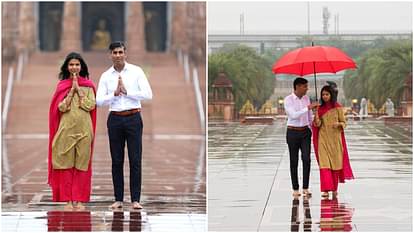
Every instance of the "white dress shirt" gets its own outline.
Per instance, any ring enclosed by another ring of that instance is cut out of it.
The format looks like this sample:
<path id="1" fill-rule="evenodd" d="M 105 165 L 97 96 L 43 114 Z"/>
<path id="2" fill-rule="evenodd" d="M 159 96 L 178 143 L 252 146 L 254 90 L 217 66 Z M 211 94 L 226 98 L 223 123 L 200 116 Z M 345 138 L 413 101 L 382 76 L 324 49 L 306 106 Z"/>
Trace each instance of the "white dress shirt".
<path id="1" fill-rule="evenodd" d="M 286 97 L 285 96 L 284 103 L 285 111 L 287 114 L 288 119 L 287 121 L 287 125 L 289 126 L 300 127 L 309 126 L 310 128 L 312 121 L 312 111 L 308 109 L 308 105 L 310 105 L 310 101 L 308 96 L 302 96 L 302 98 L 300 98 L 293 93 L 292 94 Z"/>
<path id="2" fill-rule="evenodd" d="M 110 105 L 109 111 L 121 111 L 133 109 L 137 108 L 141 108 L 141 100 L 152 99 L 152 91 L 148 81 L 143 70 L 139 67 L 125 62 L 125 66 L 121 72 L 116 71 L 113 66 L 111 67 L 101 75 L 96 96 L 96 102 L 98 106 Z M 118 79 L 120 75 L 122 77 L 122 81 L 127 92 L 127 95 L 123 95 L 115 96 L 115 91 L 118 85 Z"/>

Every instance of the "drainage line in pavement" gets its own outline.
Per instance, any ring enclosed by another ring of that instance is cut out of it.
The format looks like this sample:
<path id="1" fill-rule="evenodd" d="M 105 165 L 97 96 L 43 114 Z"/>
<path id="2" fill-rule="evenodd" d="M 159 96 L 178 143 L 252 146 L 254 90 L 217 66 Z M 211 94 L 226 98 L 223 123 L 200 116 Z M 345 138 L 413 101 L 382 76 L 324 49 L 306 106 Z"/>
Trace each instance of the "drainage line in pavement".
<path id="1" fill-rule="evenodd" d="M 267 204 L 268 204 L 271 194 L 276 178 L 277 174 L 283 159 L 285 156 L 283 156 L 280 161 L 275 173 L 272 184 L 270 188 L 270 190 L 265 204 L 263 210 L 257 230 L 258 232 L 260 229 L 260 227 L 263 219 Z M 285 155 L 287 154 L 287 150 L 285 153 Z"/>

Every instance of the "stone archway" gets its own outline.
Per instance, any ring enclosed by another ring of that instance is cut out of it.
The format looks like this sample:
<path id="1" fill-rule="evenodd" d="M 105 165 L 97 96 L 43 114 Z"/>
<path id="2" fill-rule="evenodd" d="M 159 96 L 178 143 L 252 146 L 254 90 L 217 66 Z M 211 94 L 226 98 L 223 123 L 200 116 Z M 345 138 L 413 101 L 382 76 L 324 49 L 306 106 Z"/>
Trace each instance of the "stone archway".
<path id="1" fill-rule="evenodd" d="M 60 48 L 61 33 L 62 29 L 63 2 L 39 2 L 39 22 L 38 26 L 39 38 L 39 47 L 41 51 L 58 51 Z"/>
<path id="2" fill-rule="evenodd" d="M 108 46 L 111 41 L 124 41 L 125 37 L 125 3 L 121 2 L 82 2 L 82 20 L 81 24 L 82 28 L 82 46 L 84 51 L 99 50 L 107 50 Z"/>
<path id="3" fill-rule="evenodd" d="M 146 50 L 150 52 L 162 52 L 166 51 L 167 35 L 167 2 L 143 2 L 144 13 L 145 23 L 145 30 Z"/>

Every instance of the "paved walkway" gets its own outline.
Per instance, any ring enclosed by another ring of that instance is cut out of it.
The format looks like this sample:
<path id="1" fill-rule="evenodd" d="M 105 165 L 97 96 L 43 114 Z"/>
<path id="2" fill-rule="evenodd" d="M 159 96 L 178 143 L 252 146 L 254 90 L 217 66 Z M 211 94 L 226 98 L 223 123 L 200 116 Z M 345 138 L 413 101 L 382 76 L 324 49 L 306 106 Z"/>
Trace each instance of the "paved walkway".
<path id="1" fill-rule="evenodd" d="M 129 168 L 127 155 L 125 163 L 125 196 L 126 206 L 119 212 L 112 212 L 107 208 L 113 201 L 113 194 L 109 147 L 106 129 L 107 108 L 98 108 L 97 131 L 93 159 L 92 196 L 85 212 L 63 212 L 63 203 L 51 203 L 51 191 L 46 183 L 47 177 L 48 110 L 50 99 L 57 83 L 57 75 L 60 61 L 65 55 L 54 53 L 34 54 L 25 72 L 22 81 L 15 84 L 6 130 L 3 134 L 3 148 L 2 173 L 2 231 L 83 230 L 87 231 L 130 230 L 161 231 L 206 231 L 205 137 L 200 126 L 194 92 L 192 83 L 186 83 L 183 74 L 183 70 L 173 56 L 162 54 L 149 54 L 143 66 L 148 73 L 155 99 L 143 103 L 144 134 L 143 139 L 143 162 L 142 211 L 134 212 L 129 207 Z M 92 53 L 84 53 L 85 58 L 88 63 L 92 79 L 97 85 L 101 73 L 109 66 L 106 54 Z"/>
<path id="2" fill-rule="evenodd" d="M 345 184 L 340 184 L 339 190 L 340 194 L 337 199 L 321 200 L 319 188 L 319 173 L 316 161 L 312 152 L 311 189 L 314 197 L 294 199 L 291 195 L 291 188 L 289 172 L 289 157 L 285 140 L 285 121 L 279 120 L 272 126 L 253 125 L 249 126 L 242 126 L 237 123 L 209 123 L 209 201 L 208 218 L 209 230 L 218 231 L 327 231 L 412 231 L 412 127 L 386 126 L 380 121 L 349 122 L 346 134 L 351 162 L 356 179 Z"/>

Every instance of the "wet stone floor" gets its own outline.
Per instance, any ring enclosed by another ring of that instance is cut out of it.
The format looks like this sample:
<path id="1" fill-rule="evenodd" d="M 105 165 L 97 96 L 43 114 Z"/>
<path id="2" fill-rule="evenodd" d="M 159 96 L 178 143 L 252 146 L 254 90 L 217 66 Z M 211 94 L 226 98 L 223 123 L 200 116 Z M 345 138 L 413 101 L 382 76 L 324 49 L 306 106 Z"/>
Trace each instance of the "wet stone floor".
<path id="1" fill-rule="evenodd" d="M 144 208 L 140 210 L 131 209 L 129 186 L 129 164 L 127 156 L 124 165 L 125 188 L 123 209 L 112 210 L 108 207 L 114 202 L 111 174 L 110 158 L 106 150 L 106 137 L 97 135 L 97 145 L 93 163 L 92 189 L 91 200 L 87 203 L 84 211 L 75 210 L 65 211 L 64 207 L 65 203 L 52 202 L 51 191 L 46 183 L 47 167 L 46 161 L 41 160 L 38 165 L 32 167 L 26 166 L 27 174 L 19 178 L 11 175 L 10 190 L 7 194 L 7 182 L 3 181 L 1 225 L 1 232 L 78 231 L 115 231 L 198 232 L 207 230 L 205 179 L 205 149 L 203 137 L 192 141 L 176 140 L 145 140 L 147 155 L 143 161 L 143 180 L 141 202 Z M 21 154 L 16 152 L 13 147 L 9 146 L 9 154 L 17 156 Z"/>
<path id="2" fill-rule="evenodd" d="M 237 122 L 230 123 L 210 122 L 208 136 L 208 227 L 210 231 L 412 231 L 412 125 L 386 125 L 381 121 L 374 120 L 356 121 L 349 121 L 345 133 L 352 167 L 356 179 L 339 185 L 339 194 L 337 198 L 321 199 L 319 185 L 319 170 L 312 150 L 312 162 L 310 188 L 313 194 L 311 198 L 300 197 L 296 199 L 292 197 L 289 170 L 289 156 L 285 137 L 286 129 L 284 120 L 276 120 L 273 125 L 241 125 Z M 299 176 L 301 184 L 301 164 L 299 160 Z"/>

